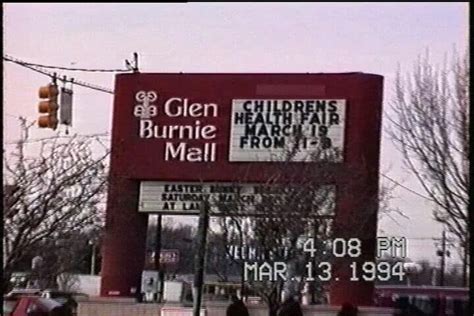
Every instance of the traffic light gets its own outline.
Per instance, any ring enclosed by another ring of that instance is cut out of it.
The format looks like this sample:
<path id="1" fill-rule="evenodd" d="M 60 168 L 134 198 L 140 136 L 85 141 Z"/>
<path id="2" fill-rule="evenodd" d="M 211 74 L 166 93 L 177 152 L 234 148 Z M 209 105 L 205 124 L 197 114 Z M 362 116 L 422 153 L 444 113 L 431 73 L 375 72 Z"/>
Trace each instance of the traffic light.
<path id="1" fill-rule="evenodd" d="M 39 95 L 40 99 L 46 99 L 39 102 L 39 112 L 47 114 L 40 116 L 38 120 L 38 124 L 40 128 L 50 128 L 54 130 L 57 128 L 58 122 L 57 114 L 59 106 L 58 105 L 58 99 L 57 101 L 59 91 L 55 84 L 49 84 L 48 86 L 44 86 L 39 89 Z"/>
<path id="2" fill-rule="evenodd" d="M 60 122 L 58 123 L 68 126 L 72 126 L 72 99 L 73 93 L 72 89 L 66 89 L 65 87 L 61 88 L 60 97 L 60 112 L 59 110 L 60 116 Z"/>

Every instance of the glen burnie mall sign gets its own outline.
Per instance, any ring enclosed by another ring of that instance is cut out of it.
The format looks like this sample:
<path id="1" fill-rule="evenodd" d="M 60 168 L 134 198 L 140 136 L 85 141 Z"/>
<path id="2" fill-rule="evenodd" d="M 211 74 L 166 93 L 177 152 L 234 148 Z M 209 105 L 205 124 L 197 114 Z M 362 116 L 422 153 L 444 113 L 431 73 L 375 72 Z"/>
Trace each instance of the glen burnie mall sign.
<path id="1" fill-rule="evenodd" d="M 196 205 L 187 202 L 206 194 L 219 193 L 231 194 L 237 182 L 250 203 L 258 197 L 257 192 L 260 184 L 268 182 L 269 177 L 278 173 L 282 182 L 297 175 L 305 178 L 305 168 L 321 162 L 311 154 L 318 150 L 325 157 L 324 168 L 335 176 L 323 181 L 335 187 L 334 229 L 336 233 L 345 233 L 337 228 L 343 224 L 353 225 L 353 216 L 367 209 L 377 209 L 376 199 L 371 198 L 378 193 L 380 135 L 383 78 L 379 75 L 358 73 L 320 74 L 205 74 L 134 73 L 116 75 L 113 117 L 111 163 L 103 253 L 101 296 L 133 296 L 140 283 L 144 264 L 148 213 L 195 213 Z M 356 305 L 371 305 L 374 284 L 367 282 L 347 282 L 341 281 L 331 283 L 330 295 L 332 304 L 342 303 L 349 296 Z M 374 259 L 377 217 L 376 212 L 365 220 L 358 236 L 368 247 L 359 259 L 369 261 Z M 287 162 L 287 152 L 292 145 L 298 149 L 291 157 L 291 168 L 281 168 Z M 169 202 L 171 196 L 181 199 L 185 195 L 191 199 L 173 205 Z"/>
<path id="2" fill-rule="evenodd" d="M 157 92 L 153 91 L 138 91 L 135 97 L 136 101 L 141 103 L 134 106 L 134 116 L 140 119 L 139 126 L 139 137 L 145 139 L 161 139 L 165 140 L 164 147 L 162 151 L 164 161 L 176 160 L 179 161 L 195 162 L 216 161 L 216 140 L 218 128 L 215 124 L 202 124 L 200 118 L 214 118 L 218 116 L 218 105 L 214 103 L 201 103 L 195 102 L 191 103 L 187 98 L 175 97 L 164 100 L 159 112 L 158 106 L 155 102 L 159 101 Z M 193 119 L 193 124 L 177 124 L 169 125 L 156 123 L 152 120 L 160 115 L 164 116 L 169 119 L 189 118 Z M 197 140 L 202 141 L 202 145 L 198 146 L 190 146 L 188 140 Z"/>
<path id="3" fill-rule="evenodd" d="M 345 115 L 345 100 L 325 99 L 232 99 L 231 104 L 232 110 L 230 126 L 229 153 L 229 161 L 271 161 L 278 160 L 282 153 L 292 145 L 292 139 L 297 135 L 303 135 L 300 141 L 300 152 L 294 161 L 303 161 L 307 154 L 317 149 L 336 148 L 343 152 L 344 121 Z M 217 158 L 217 144 L 219 129 L 215 120 L 219 115 L 219 106 L 216 102 L 200 103 L 184 97 L 173 97 L 160 101 L 157 91 L 140 91 L 135 94 L 136 103 L 132 112 L 139 120 L 138 136 L 142 139 L 164 139 L 164 147 L 162 151 L 164 161 L 199 162 L 214 162 Z M 191 119 L 191 124 L 178 124 L 181 118 Z M 174 120 L 174 124 L 160 123 L 160 116 L 167 120 Z M 200 145 L 192 147 L 188 141 L 199 141 Z M 203 123 L 203 119 L 209 120 L 210 123 Z M 343 158 L 339 155 L 338 160 Z"/>

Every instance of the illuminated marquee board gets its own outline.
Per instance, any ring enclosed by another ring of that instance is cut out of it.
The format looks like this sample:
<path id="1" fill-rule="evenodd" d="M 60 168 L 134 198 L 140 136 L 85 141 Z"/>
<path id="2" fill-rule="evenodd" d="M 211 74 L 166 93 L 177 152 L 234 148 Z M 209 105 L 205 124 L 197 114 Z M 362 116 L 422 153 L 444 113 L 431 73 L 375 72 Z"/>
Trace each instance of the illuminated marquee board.
<path id="1" fill-rule="evenodd" d="M 246 161 L 250 162 L 267 161 L 288 161 L 288 153 L 295 149 L 295 154 L 290 161 L 317 161 L 321 156 L 316 157 L 315 153 L 334 153 L 333 157 L 329 156 L 331 161 L 340 162 L 343 158 L 344 125 L 346 100 L 317 99 L 303 100 L 285 100 L 255 99 L 253 100 L 233 100 L 232 105 L 231 135 L 230 144 L 230 161 Z"/>

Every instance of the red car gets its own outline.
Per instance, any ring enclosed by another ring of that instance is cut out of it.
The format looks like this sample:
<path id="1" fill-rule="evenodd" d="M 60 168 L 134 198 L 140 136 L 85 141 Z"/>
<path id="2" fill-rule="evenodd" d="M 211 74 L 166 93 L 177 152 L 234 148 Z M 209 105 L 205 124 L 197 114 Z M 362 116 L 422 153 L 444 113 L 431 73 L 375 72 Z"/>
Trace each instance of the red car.
<path id="1" fill-rule="evenodd" d="M 57 302 L 51 299 L 44 298 L 36 296 L 20 296 L 18 297 L 4 297 L 3 310 L 5 316 L 71 316 L 71 312 L 64 306 Z"/>

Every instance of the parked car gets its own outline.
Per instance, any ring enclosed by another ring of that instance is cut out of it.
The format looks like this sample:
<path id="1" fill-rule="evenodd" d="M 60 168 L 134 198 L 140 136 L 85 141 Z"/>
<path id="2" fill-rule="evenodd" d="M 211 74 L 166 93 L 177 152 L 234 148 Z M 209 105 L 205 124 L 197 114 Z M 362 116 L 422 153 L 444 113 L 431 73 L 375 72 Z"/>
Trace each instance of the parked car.
<path id="1" fill-rule="evenodd" d="M 9 296 L 11 297 L 5 296 L 3 304 L 3 311 L 5 316 L 72 316 L 72 313 L 64 306 L 54 300 L 37 296 Z"/>
<path id="2" fill-rule="evenodd" d="M 10 278 L 10 284 L 15 288 L 24 288 L 27 286 L 30 279 L 30 273 L 26 272 L 13 272 Z"/>
<path id="3" fill-rule="evenodd" d="M 41 296 L 45 298 L 52 299 L 68 308 L 74 316 L 77 312 L 78 302 L 88 300 L 89 296 L 86 294 L 81 293 L 64 291 L 54 290 L 44 290 L 41 295 Z"/>

